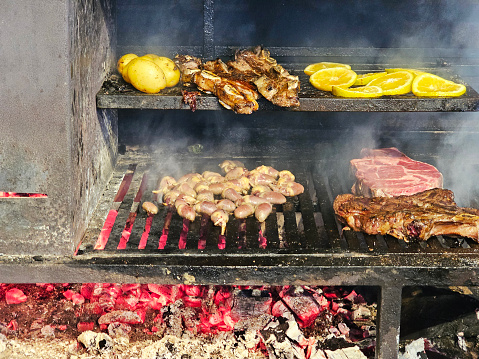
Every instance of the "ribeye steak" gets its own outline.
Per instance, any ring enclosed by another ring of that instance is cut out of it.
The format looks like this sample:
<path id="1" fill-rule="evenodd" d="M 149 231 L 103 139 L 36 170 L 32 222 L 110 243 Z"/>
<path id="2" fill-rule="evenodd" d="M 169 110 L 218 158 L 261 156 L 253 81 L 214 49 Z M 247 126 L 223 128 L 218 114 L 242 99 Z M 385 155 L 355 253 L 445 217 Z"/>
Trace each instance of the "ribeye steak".
<path id="1" fill-rule="evenodd" d="M 409 195 L 433 188 L 442 188 L 443 182 L 442 174 L 432 165 L 422 162 L 413 160 L 401 152 L 396 148 L 372 149 L 362 149 L 361 154 L 362 158 L 350 160 L 352 173 L 356 176 L 356 182 L 351 191 L 356 195 L 360 195 L 370 197 L 390 197 L 402 195 Z"/>

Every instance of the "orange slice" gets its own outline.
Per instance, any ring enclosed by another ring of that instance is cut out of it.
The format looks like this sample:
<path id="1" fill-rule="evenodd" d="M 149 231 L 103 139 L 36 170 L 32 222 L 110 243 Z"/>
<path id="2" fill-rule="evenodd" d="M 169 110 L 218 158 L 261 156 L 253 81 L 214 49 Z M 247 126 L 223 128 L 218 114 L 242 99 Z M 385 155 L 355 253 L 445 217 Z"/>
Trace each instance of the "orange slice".
<path id="1" fill-rule="evenodd" d="M 405 94 L 411 91 L 411 87 L 414 76 L 411 72 L 407 71 L 398 71 L 380 77 L 369 82 L 367 86 L 376 86 L 381 87 L 383 91 L 383 95 L 398 95 Z"/>
<path id="2" fill-rule="evenodd" d="M 376 86 L 366 86 L 354 87 L 345 88 L 341 86 L 332 86 L 332 91 L 333 95 L 340 97 L 353 98 L 375 98 L 383 96 L 383 91 L 380 87 Z"/>
<path id="3" fill-rule="evenodd" d="M 412 84 L 412 90 L 415 95 L 419 97 L 455 97 L 463 95 L 466 91 L 466 87 L 464 85 L 453 82 L 432 74 L 424 73 L 417 76 L 414 80 Z"/>
<path id="4" fill-rule="evenodd" d="M 354 83 L 355 86 L 366 85 L 371 81 L 374 79 L 378 78 L 387 74 L 386 72 L 374 72 L 376 73 L 372 73 L 358 74 L 355 84 Z"/>
<path id="5" fill-rule="evenodd" d="M 332 86 L 341 86 L 346 88 L 351 86 L 355 83 L 357 76 L 355 72 L 349 69 L 342 67 L 337 67 L 333 68 L 328 68 L 316 71 L 310 78 L 310 83 L 316 88 L 320 90 L 327 91 L 332 91 Z"/>
<path id="6" fill-rule="evenodd" d="M 405 68 L 388 68 L 384 70 L 387 72 L 385 73 L 390 73 L 402 71 L 406 71 L 410 72 L 415 76 L 419 75 L 420 74 L 425 72 L 420 70 L 415 69 Z"/>
<path id="7" fill-rule="evenodd" d="M 316 63 L 308 65 L 304 70 L 305 74 L 309 75 L 310 76 L 319 70 L 328 68 L 341 67 L 349 69 L 351 69 L 350 65 L 340 63 L 328 62 L 318 62 L 320 63 Z"/>

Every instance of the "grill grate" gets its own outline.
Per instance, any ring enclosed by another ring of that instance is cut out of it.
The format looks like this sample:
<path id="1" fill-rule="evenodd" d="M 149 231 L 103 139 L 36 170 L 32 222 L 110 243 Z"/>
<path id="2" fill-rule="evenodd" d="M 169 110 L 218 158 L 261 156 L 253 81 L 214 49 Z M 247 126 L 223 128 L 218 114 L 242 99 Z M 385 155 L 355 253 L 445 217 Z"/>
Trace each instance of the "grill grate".
<path id="1" fill-rule="evenodd" d="M 90 238 L 86 237 L 77 255 L 102 250 L 113 255 L 137 253 L 141 254 L 161 252 L 168 253 L 195 253 L 199 254 L 218 253 L 239 254 L 243 253 L 254 254 L 309 252 L 316 253 L 402 253 L 475 252 L 479 247 L 475 241 L 465 238 L 433 237 L 426 242 L 408 243 L 389 236 L 371 235 L 345 230 L 335 217 L 332 203 L 337 194 L 349 192 L 350 187 L 345 177 L 327 169 L 335 167 L 325 162 L 313 163 L 308 161 L 299 163 L 292 163 L 271 159 L 293 172 L 305 189 L 304 193 L 295 197 L 289 197 L 285 204 L 274 206 L 273 212 L 262 225 L 253 217 L 242 220 L 230 216 L 225 235 L 221 236 L 219 227 L 214 226 L 207 216 L 198 217 L 192 222 L 181 218 L 173 208 L 162 205 L 152 192 L 156 187 L 158 179 L 170 173 L 155 173 L 149 163 L 120 166 L 121 180 L 101 230 L 89 233 Z M 159 206 L 159 214 L 151 216 L 140 208 L 143 201 L 152 201 Z M 207 169 L 214 170 L 219 161 L 215 159 L 202 159 L 202 166 L 192 170 L 201 172 Z M 253 168 L 263 162 L 252 159 L 244 164 L 249 168 Z"/>

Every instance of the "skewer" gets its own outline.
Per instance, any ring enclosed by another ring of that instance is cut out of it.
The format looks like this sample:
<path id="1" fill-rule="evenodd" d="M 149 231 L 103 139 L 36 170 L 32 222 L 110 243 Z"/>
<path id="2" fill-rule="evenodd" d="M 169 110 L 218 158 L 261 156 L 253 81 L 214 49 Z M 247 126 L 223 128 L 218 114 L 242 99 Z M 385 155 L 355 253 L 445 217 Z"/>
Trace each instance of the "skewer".
<path id="1" fill-rule="evenodd" d="M 206 247 L 206 241 L 208 224 L 210 220 L 209 216 L 205 214 L 202 214 L 201 218 L 200 233 L 198 243 L 198 249 L 205 249 Z"/>
<path id="2" fill-rule="evenodd" d="M 259 234 L 258 238 L 259 246 L 260 248 L 265 249 L 267 245 L 266 230 L 266 225 L 264 221 L 259 223 Z"/>
<path id="3" fill-rule="evenodd" d="M 218 248 L 221 249 L 225 249 L 226 245 L 226 237 L 224 233 L 223 226 L 222 229 L 222 233 L 219 235 L 218 240 Z"/>
<path id="4" fill-rule="evenodd" d="M 162 235 L 160 237 L 159 242 L 158 249 L 164 249 L 167 239 L 169 231 L 169 228 L 171 221 L 173 215 L 174 207 L 169 205 L 168 208 L 167 217 L 166 215 L 164 226 L 162 231 Z"/>
<path id="5" fill-rule="evenodd" d="M 149 213 L 146 219 L 146 221 L 143 233 L 142 234 L 140 241 L 138 245 L 138 249 L 144 249 L 146 246 L 150 231 L 153 219 L 154 214 L 151 214 Z"/>
<path id="6" fill-rule="evenodd" d="M 185 218 L 183 220 L 182 232 L 181 230 L 178 246 L 179 249 L 185 249 L 186 247 L 186 241 L 189 229 L 190 222 L 191 221 Z"/>
<path id="7" fill-rule="evenodd" d="M 131 207 L 129 215 L 124 228 L 122 232 L 120 240 L 117 249 L 125 249 L 131 235 L 131 232 L 138 213 L 140 202 L 147 185 L 147 173 L 144 173 L 138 190 Z"/>
<path id="8" fill-rule="evenodd" d="M 238 249 L 241 249 L 245 247 L 246 245 L 246 219 L 238 219 L 238 224 L 239 222 L 238 229 Z"/>

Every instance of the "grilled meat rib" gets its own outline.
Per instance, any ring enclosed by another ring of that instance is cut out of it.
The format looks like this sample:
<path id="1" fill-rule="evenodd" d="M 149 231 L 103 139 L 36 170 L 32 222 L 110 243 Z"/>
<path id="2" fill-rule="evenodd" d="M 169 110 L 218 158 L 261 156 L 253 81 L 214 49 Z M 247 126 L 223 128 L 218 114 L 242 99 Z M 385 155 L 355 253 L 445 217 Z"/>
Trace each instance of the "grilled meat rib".
<path id="1" fill-rule="evenodd" d="M 299 107 L 299 99 L 298 94 L 300 87 L 299 78 L 290 74 L 270 56 L 270 52 L 260 47 L 250 50 L 236 51 L 235 60 L 225 63 L 219 59 L 202 64 L 201 60 L 188 55 L 176 55 L 176 62 L 183 75 L 183 82 L 196 84 L 200 90 L 216 95 L 223 106 L 238 113 L 249 114 L 258 109 L 257 100 L 259 96 L 258 92 L 274 104 L 284 107 Z"/>
<path id="2" fill-rule="evenodd" d="M 388 234 L 400 239 L 407 241 L 412 239 L 425 240 L 433 236 L 442 235 L 468 237 L 479 241 L 479 209 L 460 207 L 456 205 L 452 190 L 435 188 L 412 195 L 408 195 L 393 197 L 371 197 L 355 196 L 351 194 L 342 194 L 337 196 L 333 204 L 334 210 L 339 219 L 355 231 L 361 231 L 373 235 L 380 234 L 384 235 Z"/>
<path id="3" fill-rule="evenodd" d="M 443 184 L 443 177 L 436 167 L 429 164 L 411 159 L 397 149 L 392 147 L 390 148 L 372 149 L 366 148 L 361 151 L 361 158 L 354 159 L 350 161 L 351 171 L 357 179 L 352 189 L 353 194 L 371 197 L 378 197 L 382 196 L 391 197 L 401 195 L 409 195 L 433 188 L 442 188 Z"/>
<path id="4" fill-rule="evenodd" d="M 239 72 L 245 76 L 250 76 L 250 80 L 255 84 L 259 92 L 268 100 L 276 105 L 283 107 L 296 107 L 300 105 L 298 94 L 300 87 L 299 77 L 291 75 L 280 65 L 279 65 L 275 59 L 271 57 L 269 51 L 258 46 L 252 50 L 246 50 L 238 51 L 235 56 L 235 61 L 228 62 L 228 66 Z"/>

